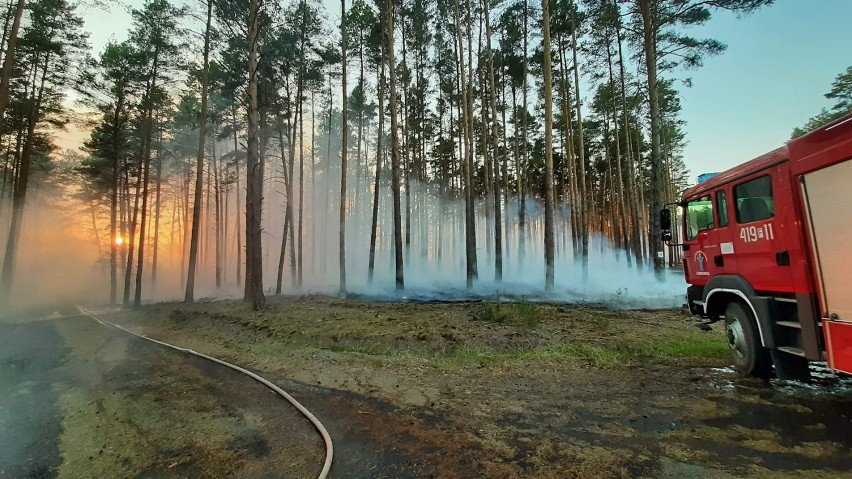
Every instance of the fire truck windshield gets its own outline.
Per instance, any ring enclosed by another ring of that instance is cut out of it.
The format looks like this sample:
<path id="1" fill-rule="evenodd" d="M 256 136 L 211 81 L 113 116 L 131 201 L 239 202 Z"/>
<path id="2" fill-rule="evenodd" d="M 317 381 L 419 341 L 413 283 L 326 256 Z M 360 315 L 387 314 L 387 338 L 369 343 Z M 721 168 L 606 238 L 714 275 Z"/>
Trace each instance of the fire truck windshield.
<path id="1" fill-rule="evenodd" d="M 698 199 L 688 202 L 685 213 L 686 217 L 686 240 L 691 240 L 695 239 L 700 231 L 706 230 L 714 228 L 714 224 L 713 203 L 710 196 L 706 195 Z"/>

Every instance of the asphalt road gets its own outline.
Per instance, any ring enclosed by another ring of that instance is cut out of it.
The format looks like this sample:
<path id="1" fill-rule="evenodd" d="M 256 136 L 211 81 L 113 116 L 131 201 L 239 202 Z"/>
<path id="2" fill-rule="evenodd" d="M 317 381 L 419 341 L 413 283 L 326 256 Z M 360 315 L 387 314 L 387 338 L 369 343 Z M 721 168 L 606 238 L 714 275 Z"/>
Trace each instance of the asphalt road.
<path id="1" fill-rule="evenodd" d="M 0 478 L 39 478 L 54 477 L 53 471 L 61 462 L 58 446 L 58 440 L 61 430 L 61 415 L 57 406 L 58 392 L 53 388 L 66 379 L 61 371 L 68 352 L 64 340 L 56 329 L 55 321 L 46 320 L 34 321 L 30 318 L 17 317 L 13 319 L 16 323 L 0 323 Z"/>
<path id="2" fill-rule="evenodd" d="M 324 451 L 319 437 L 306 420 L 281 398 L 249 378 L 199 358 L 165 348 L 102 325 L 66 306 L 57 311 L 31 312 L 0 318 L 0 479 L 103 477 L 219 477 L 235 475 L 250 477 L 312 477 L 321 468 Z"/>

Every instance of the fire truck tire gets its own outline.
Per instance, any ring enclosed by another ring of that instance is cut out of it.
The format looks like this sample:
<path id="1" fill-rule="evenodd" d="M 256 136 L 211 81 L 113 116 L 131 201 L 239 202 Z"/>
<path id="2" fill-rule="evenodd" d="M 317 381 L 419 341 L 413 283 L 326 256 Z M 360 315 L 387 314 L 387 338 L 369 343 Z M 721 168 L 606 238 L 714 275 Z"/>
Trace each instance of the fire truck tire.
<path id="1" fill-rule="evenodd" d="M 763 347 L 760 338 L 753 313 L 742 302 L 730 302 L 726 308 L 725 315 L 725 325 L 727 341 L 732 354 L 735 369 L 742 377 L 769 377 L 772 364 L 769 350 Z"/>

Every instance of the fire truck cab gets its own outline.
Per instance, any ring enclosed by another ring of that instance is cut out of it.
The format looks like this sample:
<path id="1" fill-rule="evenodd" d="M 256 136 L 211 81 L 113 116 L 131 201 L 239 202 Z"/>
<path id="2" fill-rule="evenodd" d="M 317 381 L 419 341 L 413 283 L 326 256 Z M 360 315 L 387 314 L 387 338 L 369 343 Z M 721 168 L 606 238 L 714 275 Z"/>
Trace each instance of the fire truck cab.
<path id="1" fill-rule="evenodd" d="M 685 191 L 680 202 L 661 211 L 663 240 L 671 241 L 671 207 L 677 207 L 681 221 L 683 266 L 687 287 L 687 304 L 693 314 L 713 320 L 724 318 L 727 339 L 737 371 L 743 376 L 766 377 L 774 372 L 782 380 L 808 377 L 808 361 L 826 361 L 833 371 L 852 375 L 852 217 L 852 118 L 850 114 L 762 156 L 719 174 Z"/>

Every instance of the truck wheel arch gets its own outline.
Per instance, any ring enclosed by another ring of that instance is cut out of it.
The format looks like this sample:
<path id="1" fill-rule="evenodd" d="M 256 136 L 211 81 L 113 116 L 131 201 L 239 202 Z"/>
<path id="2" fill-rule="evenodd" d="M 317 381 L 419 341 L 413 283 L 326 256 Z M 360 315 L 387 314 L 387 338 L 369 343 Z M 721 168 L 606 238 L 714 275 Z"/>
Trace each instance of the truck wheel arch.
<path id="1" fill-rule="evenodd" d="M 727 305 L 733 301 L 739 301 L 745 303 L 756 319 L 757 326 L 762 345 L 767 348 L 775 348 L 775 343 L 772 333 L 772 326 L 770 322 L 769 298 L 758 296 L 749 283 L 740 275 L 718 275 L 710 280 L 704 289 L 704 312 L 706 316 L 717 317 L 724 315 Z"/>

